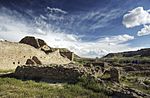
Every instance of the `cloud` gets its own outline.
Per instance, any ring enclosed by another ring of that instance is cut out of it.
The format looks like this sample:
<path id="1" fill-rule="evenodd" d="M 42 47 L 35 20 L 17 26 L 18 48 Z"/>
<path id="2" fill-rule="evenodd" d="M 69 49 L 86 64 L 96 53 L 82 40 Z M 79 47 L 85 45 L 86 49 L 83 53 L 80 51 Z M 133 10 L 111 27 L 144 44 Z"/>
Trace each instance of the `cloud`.
<path id="1" fill-rule="evenodd" d="M 149 24 L 150 22 L 150 10 L 144 10 L 143 7 L 138 7 L 130 11 L 126 14 L 123 16 L 123 25 L 124 25 L 128 28 L 130 28 L 141 25 Z"/>
<path id="2" fill-rule="evenodd" d="M 81 44 L 80 47 L 81 48 L 80 51 L 76 51 L 83 56 L 88 57 L 97 57 L 95 56 L 100 57 L 106 55 L 108 53 L 115 52 L 119 52 L 127 50 L 131 50 L 134 49 L 127 44 L 126 43 L 127 41 L 135 39 L 133 38 L 135 37 L 125 34 L 124 35 L 120 35 L 107 37 L 98 39 L 96 42 L 85 42 L 79 44 Z"/>
<path id="3" fill-rule="evenodd" d="M 144 29 L 143 27 L 140 31 L 138 31 L 137 35 L 139 36 L 150 35 L 150 25 L 144 25 Z"/>
<path id="4" fill-rule="evenodd" d="M 79 18 L 81 18 L 81 20 L 77 23 L 80 25 L 82 25 L 81 29 L 82 28 L 88 28 L 88 30 L 94 30 L 105 27 L 110 24 L 110 20 L 111 22 L 114 18 L 115 19 L 121 15 L 122 11 L 119 9 L 114 9 L 107 11 L 108 9 L 105 8 L 100 10 L 91 11 L 85 14 L 84 12 L 83 14 L 81 13 Z M 91 23 L 87 23 L 87 21 L 89 22 Z M 78 14 L 77 16 L 79 16 Z"/>
<path id="5" fill-rule="evenodd" d="M 8 9 L 1 9 L 0 12 L 1 12 L 0 17 L 0 35 L 2 39 L 4 39 L 12 41 L 18 41 L 25 36 L 34 36 L 40 38 L 44 40 L 48 43 L 49 46 L 54 47 L 63 48 L 67 48 L 80 56 L 85 57 L 100 57 L 106 55 L 107 53 L 114 52 L 119 52 L 127 50 L 134 50 L 140 47 L 131 47 L 127 42 L 134 39 L 134 37 L 126 34 L 121 35 L 111 36 L 100 38 L 98 40 L 89 42 L 86 42 L 82 40 L 80 35 L 70 34 L 63 30 L 59 28 L 54 28 L 52 24 L 47 23 L 44 21 L 47 17 L 43 19 L 40 15 L 40 17 L 35 17 L 35 20 L 28 22 L 28 20 L 22 16 L 17 12 L 11 11 Z"/>
<path id="6" fill-rule="evenodd" d="M 107 42 L 111 44 L 120 44 L 121 43 L 127 42 L 127 41 L 132 40 L 134 39 L 134 36 L 131 36 L 126 34 L 123 35 L 111 36 L 111 37 L 106 37 L 102 40 L 102 42 Z M 101 40 L 100 41 L 101 41 Z"/>
<path id="7" fill-rule="evenodd" d="M 28 33 L 28 30 L 29 32 L 31 28 L 30 27 L 22 17 L 21 14 L 20 14 L 15 11 L 11 11 L 5 8 L 1 8 L 0 11 L 1 12 L 0 17 L 0 36 L 4 39 L 8 39 L 14 41 L 18 40 L 18 38 Z M 16 36 L 11 36 L 14 35 Z"/>
<path id="8" fill-rule="evenodd" d="M 118 9 L 114 9 L 107 11 L 109 10 L 105 8 L 100 10 L 95 10 L 88 12 L 79 12 L 68 14 L 56 14 L 55 12 L 51 12 L 51 10 L 49 14 L 49 10 L 46 15 L 41 15 L 40 18 L 38 18 L 35 20 L 40 22 L 43 21 L 47 20 L 46 21 L 48 25 L 53 24 L 50 26 L 54 29 L 56 29 L 61 28 L 61 32 L 62 30 L 69 33 L 77 33 L 75 34 L 79 33 L 82 34 L 89 33 L 97 31 L 95 30 L 97 29 L 108 26 L 111 22 L 109 21 L 113 21 L 111 20 L 115 19 L 121 15 L 122 11 Z"/>
<path id="9" fill-rule="evenodd" d="M 58 13 L 67 14 L 67 12 L 61 9 L 57 8 L 53 8 L 47 7 L 47 10 L 51 12 L 49 13 Z"/>

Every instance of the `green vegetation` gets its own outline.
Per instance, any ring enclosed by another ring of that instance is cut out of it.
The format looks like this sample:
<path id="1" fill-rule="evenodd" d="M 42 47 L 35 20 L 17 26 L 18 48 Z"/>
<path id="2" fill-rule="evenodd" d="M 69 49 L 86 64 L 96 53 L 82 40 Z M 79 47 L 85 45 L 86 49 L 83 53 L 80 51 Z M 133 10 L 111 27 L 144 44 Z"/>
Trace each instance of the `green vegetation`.
<path id="1" fill-rule="evenodd" d="M 98 92 L 101 93 L 99 92 L 103 93 L 101 92 L 105 93 L 109 91 L 107 90 L 106 89 L 101 83 L 99 83 L 95 80 L 91 78 L 83 77 L 81 77 L 79 83 L 78 81 L 78 85 L 79 85 L 87 89 L 89 89 L 95 92 Z"/>
<path id="2" fill-rule="evenodd" d="M 79 59 L 76 58 L 74 59 L 77 64 L 84 64 L 82 65 L 93 62 L 95 61 L 95 59 L 89 58 L 77 58 Z"/>
<path id="3" fill-rule="evenodd" d="M 107 58 L 107 57 L 100 60 L 102 60 L 108 62 L 113 62 L 123 64 L 123 63 L 127 63 L 140 64 L 144 64 L 148 63 L 149 65 L 150 61 L 150 57 L 140 57 L 137 56 L 133 57 L 117 57 Z"/>
<path id="4" fill-rule="evenodd" d="M 121 83 L 126 85 L 127 86 L 131 88 L 133 88 L 146 93 L 149 94 L 150 94 L 150 89 L 143 86 L 139 84 L 138 79 L 141 77 L 135 77 L 129 76 L 131 77 L 127 76 L 128 77 L 123 76 L 122 78 L 121 76 Z M 147 83 L 150 83 L 150 81 L 144 81 L 145 85 Z"/>
<path id="5" fill-rule="evenodd" d="M 144 82 L 145 84 L 150 86 L 150 80 L 145 80 Z"/>
<path id="6" fill-rule="evenodd" d="M 110 78 L 110 74 L 108 73 L 104 73 L 101 77 L 102 79 L 106 79 Z"/>
<path id="7" fill-rule="evenodd" d="M 81 81 L 79 83 L 75 84 L 52 84 L 40 82 L 39 83 L 32 81 L 23 81 L 12 78 L 0 78 L 0 97 L 7 98 L 107 98 L 109 97 L 107 93 L 105 92 L 107 92 L 103 86 L 104 85 L 99 84 L 93 80 L 89 81 L 88 81 L 85 79 L 81 79 Z"/>

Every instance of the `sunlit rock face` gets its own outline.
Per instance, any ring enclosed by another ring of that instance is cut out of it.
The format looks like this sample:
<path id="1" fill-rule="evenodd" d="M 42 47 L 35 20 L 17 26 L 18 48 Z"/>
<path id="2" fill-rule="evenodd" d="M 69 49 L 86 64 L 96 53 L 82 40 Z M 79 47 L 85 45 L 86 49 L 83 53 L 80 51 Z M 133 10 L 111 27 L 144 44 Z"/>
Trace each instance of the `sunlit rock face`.
<path id="1" fill-rule="evenodd" d="M 40 60 L 41 64 L 67 64 L 71 62 L 69 59 L 64 57 L 60 55 L 59 51 L 55 51 L 48 54 L 47 54 L 43 51 L 39 49 L 37 49 L 32 46 L 25 44 L 15 42 L 1 41 L 0 42 L 0 56 L 1 54 L 0 59 L 0 69 L 8 70 L 10 69 L 14 69 L 18 66 L 27 64 L 26 63 L 27 59 L 34 59 L 34 61 L 39 62 Z M 34 58 L 37 57 L 38 59 Z"/>

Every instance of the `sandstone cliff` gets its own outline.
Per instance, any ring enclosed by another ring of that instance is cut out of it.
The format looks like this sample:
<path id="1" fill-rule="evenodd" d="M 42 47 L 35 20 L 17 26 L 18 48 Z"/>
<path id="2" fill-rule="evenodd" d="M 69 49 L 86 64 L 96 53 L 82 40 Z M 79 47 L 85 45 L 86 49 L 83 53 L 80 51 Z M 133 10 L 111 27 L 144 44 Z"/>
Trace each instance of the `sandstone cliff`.
<path id="1" fill-rule="evenodd" d="M 0 69 L 4 69 L 6 70 L 10 69 L 14 69 L 18 66 L 21 65 L 25 65 L 25 64 L 28 58 L 29 59 L 30 59 L 35 56 L 43 63 L 41 64 L 66 64 L 70 63 L 70 60 L 67 58 L 61 56 L 59 52 L 59 50 L 51 53 L 47 54 L 45 52 L 26 44 L 11 42 L 4 41 L 0 41 Z"/>

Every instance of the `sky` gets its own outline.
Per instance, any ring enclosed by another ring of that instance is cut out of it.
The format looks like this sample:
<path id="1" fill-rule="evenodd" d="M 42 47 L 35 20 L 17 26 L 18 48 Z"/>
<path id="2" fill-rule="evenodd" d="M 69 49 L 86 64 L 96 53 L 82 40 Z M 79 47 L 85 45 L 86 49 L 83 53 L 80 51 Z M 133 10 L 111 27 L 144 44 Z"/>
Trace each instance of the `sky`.
<path id="1" fill-rule="evenodd" d="M 48 45 L 52 47 L 63 48 L 67 48 L 78 55 L 84 57 L 91 57 L 89 58 L 101 57 L 109 53 L 137 50 L 143 48 L 150 48 L 150 0 L 0 0 L 0 40 L 4 40 L 13 41 L 17 42 L 26 36 L 34 36 L 42 39 L 46 41 Z"/>

